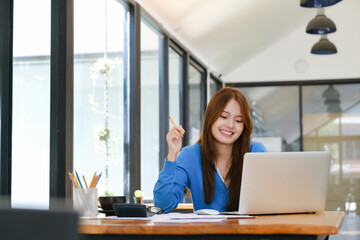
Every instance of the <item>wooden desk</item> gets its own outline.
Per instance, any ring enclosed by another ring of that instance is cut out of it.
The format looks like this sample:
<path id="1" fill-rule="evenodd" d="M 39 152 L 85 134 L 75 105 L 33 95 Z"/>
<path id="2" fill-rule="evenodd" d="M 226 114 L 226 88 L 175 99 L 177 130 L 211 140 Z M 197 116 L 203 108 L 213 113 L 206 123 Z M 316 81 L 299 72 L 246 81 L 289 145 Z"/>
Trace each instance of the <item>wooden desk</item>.
<path id="1" fill-rule="evenodd" d="M 142 220 L 101 219 L 80 219 L 79 232 L 83 235 L 83 239 L 161 239 L 169 239 L 173 240 L 180 239 L 249 239 L 271 239 L 275 240 L 294 239 L 326 239 L 328 235 L 338 233 L 345 217 L 344 212 L 330 211 L 314 214 L 300 214 L 278 215 L 258 216 L 254 219 L 228 219 L 218 223 L 185 223 L 181 224 L 175 223 L 154 223 L 150 221 Z"/>
<path id="2" fill-rule="evenodd" d="M 193 204 L 191 203 L 182 203 L 178 204 L 178 205 L 176 209 L 183 210 L 193 210 Z"/>
<path id="3" fill-rule="evenodd" d="M 171 212 L 175 212 L 192 213 L 193 211 L 193 204 L 191 203 L 179 203 L 176 209 L 171 210 Z M 145 203 L 145 205 L 149 206 L 153 206 L 153 204 L 151 204 Z"/>

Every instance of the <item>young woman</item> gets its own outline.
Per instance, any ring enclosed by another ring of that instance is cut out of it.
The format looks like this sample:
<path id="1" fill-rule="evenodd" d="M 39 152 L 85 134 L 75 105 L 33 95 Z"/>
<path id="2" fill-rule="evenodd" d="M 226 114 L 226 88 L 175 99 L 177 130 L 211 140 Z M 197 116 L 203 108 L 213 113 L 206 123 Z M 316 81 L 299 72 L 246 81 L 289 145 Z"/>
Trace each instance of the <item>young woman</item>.
<path id="1" fill-rule="evenodd" d="M 154 205 L 163 208 L 166 213 L 176 207 L 184 196 L 184 188 L 190 188 L 194 210 L 203 209 L 214 209 L 220 211 L 238 211 L 244 153 L 249 152 L 266 152 L 265 147 L 260 143 L 250 142 L 250 137 L 252 130 L 252 125 L 249 108 L 247 101 L 243 94 L 234 88 L 226 87 L 219 90 L 212 98 L 208 105 L 205 113 L 203 127 L 199 141 L 193 145 L 185 147 L 181 150 L 182 142 L 182 136 L 185 132 L 181 126 L 176 126 L 171 129 L 167 135 L 167 140 L 169 151 L 162 171 L 160 172 L 159 177 L 154 189 Z"/>

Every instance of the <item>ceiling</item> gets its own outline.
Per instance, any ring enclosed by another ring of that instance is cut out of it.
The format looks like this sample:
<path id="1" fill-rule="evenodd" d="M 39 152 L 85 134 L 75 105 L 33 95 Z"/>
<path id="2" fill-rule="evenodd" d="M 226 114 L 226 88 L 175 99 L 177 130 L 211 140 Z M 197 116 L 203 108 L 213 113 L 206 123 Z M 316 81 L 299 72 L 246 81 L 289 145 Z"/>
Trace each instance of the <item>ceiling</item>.
<path id="1" fill-rule="evenodd" d="M 317 59 L 310 55 L 310 50 L 313 44 L 319 40 L 318 36 L 309 36 L 305 32 L 306 25 L 317 13 L 316 9 L 299 7 L 300 0 L 240 0 L 184 0 L 180 1 L 174 0 L 136 0 L 170 35 L 177 39 L 210 69 L 215 75 L 223 74 L 223 81 L 228 82 L 243 81 L 237 77 L 244 73 L 244 79 L 251 80 L 251 76 L 256 74 L 257 68 L 262 71 L 273 80 L 294 79 L 330 78 L 322 75 L 323 66 L 328 66 L 327 60 L 335 57 Z M 348 44 L 340 38 L 351 39 L 344 35 L 346 16 L 356 15 L 360 17 L 360 0 L 346 0 L 325 9 L 325 14 L 334 21 L 337 26 L 343 33 L 335 33 L 329 37 L 330 40 L 334 39 L 339 50 L 346 51 L 345 45 L 342 50 L 341 43 Z M 266 65 L 274 64 L 272 59 L 277 56 L 276 65 L 285 70 L 290 59 L 294 63 L 288 68 L 300 76 L 291 75 L 281 76 L 274 71 L 266 70 Z M 298 73 L 314 65 L 313 60 L 321 64 L 319 72 L 312 72 L 312 75 L 302 75 Z M 270 50 L 280 43 L 284 46 L 284 52 L 274 55 Z M 271 60 L 254 62 L 257 58 L 267 52 Z M 294 46 L 305 48 L 295 55 L 291 50 L 296 50 Z M 348 17 L 349 25 L 354 25 L 354 19 Z M 295 38 L 290 38 L 295 32 L 300 32 Z M 258 75 L 257 80 L 262 80 L 267 78 Z M 253 66 L 245 68 L 249 62 L 253 62 Z M 283 39 L 289 39 L 285 43 Z M 245 74 L 249 72 L 250 77 Z M 357 76 L 358 72 L 352 75 Z"/>
<path id="2" fill-rule="evenodd" d="M 338 30 L 334 33 L 328 35 L 329 40 L 335 44 L 338 50 L 338 54 L 321 56 L 310 54 L 311 47 L 319 40 L 320 36 L 305 33 L 307 23 L 318 13 L 316 9 L 300 7 L 299 0 L 182 0 L 136 0 L 140 5 L 172 36 L 188 49 L 216 76 L 222 75 L 222 80 L 226 82 L 277 81 L 359 78 L 360 74 L 360 0 L 344 0 L 333 6 L 325 8 L 324 13 L 335 22 Z M 262 117 L 267 128 L 277 131 L 273 136 L 281 136 L 286 142 L 290 142 L 299 137 L 299 129 L 293 127 L 299 125 L 299 116 L 296 110 L 299 105 L 297 87 L 263 87 L 242 89 L 246 94 L 253 109 L 257 110 Z M 326 109 L 321 94 L 327 86 L 304 87 L 303 106 L 310 106 L 318 112 L 326 113 Z M 360 90 L 355 84 L 353 88 L 337 86 L 342 96 L 342 108 L 346 109 L 359 103 Z M 309 133 L 319 125 L 307 125 L 305 135 Z M 313 115 L 304 108 L 304 113 Z"/>

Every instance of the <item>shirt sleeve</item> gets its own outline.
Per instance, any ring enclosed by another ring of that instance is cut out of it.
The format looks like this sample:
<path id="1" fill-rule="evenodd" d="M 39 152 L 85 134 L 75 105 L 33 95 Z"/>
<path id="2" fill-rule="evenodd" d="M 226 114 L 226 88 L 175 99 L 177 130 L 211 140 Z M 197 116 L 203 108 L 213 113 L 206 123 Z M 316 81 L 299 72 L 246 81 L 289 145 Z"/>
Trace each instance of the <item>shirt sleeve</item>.
<path id="1" fill-rule="evenodd" d="M 251 142 L 250 151 L 251 152 L 267 152 L 266 148 L 265 147 L 262 143 L 258 142 Z"/>
<path id="2" fill-rule="evenodd" d="M 178 204 L 183 198 L 185 196 L 184 189 L 189 186 L 188 174 L 187 170 L 188 155 L 186 149 L 183 149 L 179 154 L 176 160 L 176 162 L 172 162 L 165 159 L 164 169 L 159 173 L 159 177 L 156 183 L 153 191 L 154 195 L 154 205 L 162 208 L 166 213 L 172 209 L 176 208 Z"/>

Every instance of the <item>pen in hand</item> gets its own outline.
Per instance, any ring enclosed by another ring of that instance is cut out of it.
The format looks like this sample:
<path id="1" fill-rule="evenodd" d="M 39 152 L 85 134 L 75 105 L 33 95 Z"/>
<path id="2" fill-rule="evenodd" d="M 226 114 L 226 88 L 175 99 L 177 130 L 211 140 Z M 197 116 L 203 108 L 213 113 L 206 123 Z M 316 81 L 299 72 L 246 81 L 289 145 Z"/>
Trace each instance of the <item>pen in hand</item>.
<path id="1" fill-rule="evenodd" d="M 170 116 L 169 115 L 169 119 L 174 126 L 176 126 L 176 125 L 173 120 L 172 120 Z M 182 137 L 183 137 L 183 136 L 182 132 L 178 130 L 178 131 Z"/>

